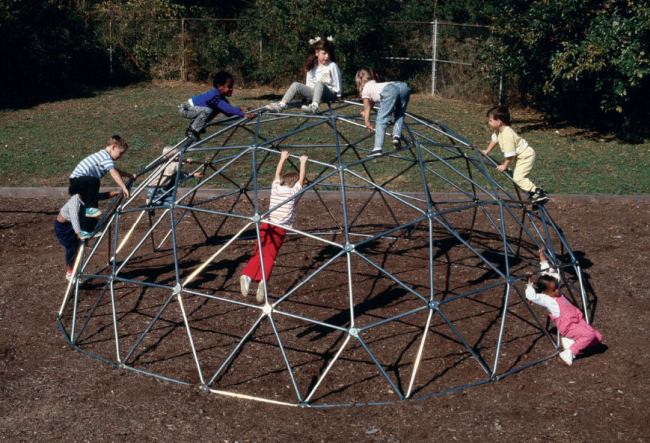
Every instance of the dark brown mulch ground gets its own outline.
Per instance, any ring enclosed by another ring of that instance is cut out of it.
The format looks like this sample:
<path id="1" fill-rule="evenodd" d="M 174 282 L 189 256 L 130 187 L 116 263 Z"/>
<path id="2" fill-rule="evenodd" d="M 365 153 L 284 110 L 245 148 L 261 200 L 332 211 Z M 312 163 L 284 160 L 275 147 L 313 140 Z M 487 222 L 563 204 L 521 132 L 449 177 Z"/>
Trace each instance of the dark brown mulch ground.
<path id="1" fill-rule="evenodd" d="M 646 287 L 650 240 L 650 206 L 647 199 L 583 199 L 559 198 L 548 206 L 574 248 L 582 256 L 598 302 L 595 325 L 604 333 L 608 351 L 578 361 L 569 369 L 556 358 L 495 383 L 473 388 L 453 395 L 416 402 L 402 402 L 387 406 L 322 410 L 283 407 L 209 395 L 195 389 L 112 368 L 71 350 L 57 330 L 55 319 L 65 285 L 62 275 L 62 251 L 53 238 L 51 222 L 59 200 L 0 199 L 0 249 L 2 253 L 0 367 L 1 381 L 0 436 L 10 440 L 199 440 L 203 441 L 292 440 L 419 440 L 448 439 L 469 440 L 502 439 L 513 440 L 644 441 L 650 438 L 648 418 L 648 330 L 650 306 Z"/>

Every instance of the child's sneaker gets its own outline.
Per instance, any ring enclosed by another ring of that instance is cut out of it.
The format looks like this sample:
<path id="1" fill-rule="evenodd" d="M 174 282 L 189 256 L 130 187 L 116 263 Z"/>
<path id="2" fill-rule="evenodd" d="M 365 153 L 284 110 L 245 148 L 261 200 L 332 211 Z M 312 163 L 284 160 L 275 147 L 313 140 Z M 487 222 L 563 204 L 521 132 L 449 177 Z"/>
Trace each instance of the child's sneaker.
<path id="1" fill-rule="evenodd" d="M 383 149 L 380 147 L 376 147 L 367 155 L 370 157 L 379 156 L 383 154 Z"/>
<path id="2" fill-rule="evenodd" d="M 72 271 L 68 272 L 67 270 L 65 276 L 67 281 L 72 281 L 74 275 Z"/>
<path id="3" fill-rule="evenodd" d="M 248 294 L 251 281 L 250 277 L 246 275 L 241 275 L 240 278 L 240 288 L 242 296 L 246 297 Z"/>
<path id="4" fill-rule="evenodd" d="M 260 282 L 256 292 L 256 301 L 259 303 L 263 303 L 264 301 L 264 286 L 262 282 Z"/>
<path id="5" fill-rule="evenodd" d="M 265 106 L 264 105 L 264 109 L 269 111 L 276 112 L 280 112 L 287 108 L 286 104 L 282 102 L 275 102 L 277 103 L 272 103 Z"/>
<path id="6" fill-rule="evenodd" d="M 315 103 L 310 103 L 312 104 L 301 106 L 301 110 L 305 112 L 314 113 L 318 112 L 319 104 Z"/>
<path id="7" fill-rule="evenodd" d="M 571 366 L 573 361 L 573 355 L 569 349 L 563 350 L 565 351 L 560 352 L 559 357 L 569 366 Z"/>
<path id="8" fill-rule="evenodd" d="M 185 134 L 187 138 L 191 140 L 196 141 L 200 140 L 200 137 L 199 132 L 190 127 L 188 127 Z"/>
<path id="9" fill-rule="evenodd" d="M 85 211 L 85 216 L 89 218 L 97 218 L 101 216 L 102 215 L 102 211 L 97 208 L 86 208 Z"/>
<path id="10" fill-rule="evenodd" d="M 408 147 L 406 140 L 400 137 L 393 137 L 392 142 L 393 145 L 396 151 L 399 151 L 407 149 Z"/>
<path id="11" fill-rule="evenodd" d="M 542 188 L 536 188 L 534 192 L 530 195 L 529 199 L 530 197 L 531 202 L 538 205 L 543 204 L 549 200 L 549 198 L 546 193 Z"/>
<path id="12" fill-rule="evenodd" d="M 570 339 L 566 337 L 561 337 L 561 344 L 564 350 L 569 350 L 572 345 L 574 344 L 574 340 Z"/>
<path id="13" fill-rule="evenodd" d="M 93 237 L 93 235 L 91 232 L 85 231 L 84 232 L 83 230 L 79 232 L 79 238 L 82 240 L 86 240 Z"/>

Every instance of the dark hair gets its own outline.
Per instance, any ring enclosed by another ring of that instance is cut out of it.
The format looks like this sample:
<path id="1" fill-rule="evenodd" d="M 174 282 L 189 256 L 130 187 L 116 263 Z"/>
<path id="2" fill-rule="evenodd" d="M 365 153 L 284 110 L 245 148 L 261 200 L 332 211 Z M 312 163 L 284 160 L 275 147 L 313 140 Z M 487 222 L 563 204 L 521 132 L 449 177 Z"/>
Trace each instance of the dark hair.
<path id="1" fill-rule="evenodd" d="M 213 83 L 214 88 L 218 88 L 218 87 L 223 85 L 229 80 L 235 81 L 234 80 L 232 74 L 226 71 L 220 71 L 214 74 Z"/>
<path id="2" fill-rule="evenodd" d="M 119 135 L 112 135 L 109 139 L 107 144 L 110 146 L 111 145 L 115 145 L 122 149 L 128 149 L 128 145 L 126 141 Z"/>
<path id="3" fill-rule="evenodd" d="M 558 282 L 554 277 L 545 274 L 540 276 L 537 280 L 534 285 L 536 292 L 540 293 L 544 293 L 551 288 L 551 282 L 556 289 L 558 286 Z"/>
<path id="4" fill-rule="evenodd" d="M 508 108 L 505 106 L 495 106 L 487 111 L 486 116 L 491 117 L 496 120 L 499 120 L 505 124 L 505 125 L 510 126 L 511 124 L 511 117 Z"/>
<path id="5" fill-rule="evenodd" d="M 330 61 L 335 61 L 334 51 L 333 44 L 324 38 L 320 38 L 318 41 L 311 45 L 307 57 L 305 65 L 305 70 L 309 71 L 316 66 L 317 60 L 315 53 L 316 50 L 323 50 L 329 53 Z"/>

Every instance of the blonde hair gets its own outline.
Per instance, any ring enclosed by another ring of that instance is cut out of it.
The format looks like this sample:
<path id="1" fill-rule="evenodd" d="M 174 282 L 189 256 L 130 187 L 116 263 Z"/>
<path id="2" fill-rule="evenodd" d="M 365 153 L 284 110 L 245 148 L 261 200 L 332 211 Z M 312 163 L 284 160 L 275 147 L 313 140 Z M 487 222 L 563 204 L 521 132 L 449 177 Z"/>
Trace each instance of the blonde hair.
<path id="1" fill-rule="evenodd" d="M 357 71 L 355 77 L 355 81 L 357 88 L 359 94 L 361 94 L 364 86 L 368 81 L 373 80 L 377 81 L 378 77 L 372 69 L 368 68 L 362 68 Z"/>
<path id="2" fill-rule="evenodd" d="M 280 185 L 291 187 L 297 182 L 299 178 L 299 174 L 298 173 L 294 171 L 290 171 L 283 174 L 282 173 Z"/>

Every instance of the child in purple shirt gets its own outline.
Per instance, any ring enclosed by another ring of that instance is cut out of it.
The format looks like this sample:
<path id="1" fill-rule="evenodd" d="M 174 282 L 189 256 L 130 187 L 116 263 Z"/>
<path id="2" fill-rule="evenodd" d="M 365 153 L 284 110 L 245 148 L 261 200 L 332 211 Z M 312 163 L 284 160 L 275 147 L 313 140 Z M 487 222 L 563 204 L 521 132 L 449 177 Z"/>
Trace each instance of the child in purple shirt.
<path id="1" fill-rule="evenodd" d="M 186 136 L 193 140 L 199 140 L 199 134 L 203 129 L 206 123 L 214 117 L 218 112 L 222 112 L 227 116 L 231 116 L 235 115 L 249 119 L 254 117 L 254 114 L 244 112 L 238 107 L 233 106 L 228 102 L 227 97 L 231 96 L 234 88 L 234 80 L 231 74 L 225 71 L 220 71 L 215 74 L 213 81 L 213 88 L 206 92 L 192 97 L 186 102 L 179 105 L 179 111 L 182 117 L 192 119 L 192 121 L 186 132 Z"/>

